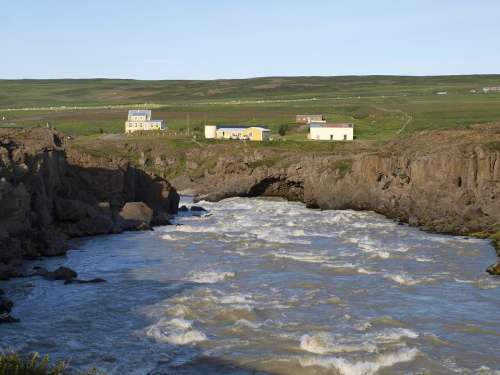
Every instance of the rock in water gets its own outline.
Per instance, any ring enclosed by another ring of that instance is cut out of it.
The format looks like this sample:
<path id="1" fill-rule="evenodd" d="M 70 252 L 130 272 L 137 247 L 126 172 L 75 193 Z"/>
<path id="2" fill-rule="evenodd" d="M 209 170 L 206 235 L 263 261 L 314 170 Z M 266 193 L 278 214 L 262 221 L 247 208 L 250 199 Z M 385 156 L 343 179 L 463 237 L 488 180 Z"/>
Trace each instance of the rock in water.
<path id="1" fill-rule="evenodd" d="M 184 212 L 188 211 L 188 207 L 184 205 L 183 204 L 180 208 L 179 206 L 178 212 Z"/>
<path id="2" fill-rule="evenodd" d="M 0 288 L 0 324 L 3 323 L 7 323 L 18 322 L 19 320 L 14 318 L 10 316 L 10 312 L 13 306 L 13 302 L 9 299 L 3 295 L 4 293 Z"/>
<path id="3" fill-rule="evenodd" d="M 11 310 L 13 306 L 13 302 L 5 296 L 4 295 L 0 295 L 0 314 L 10 313 Z"/>
<path id="4" fill-rule="evenodd" d="M 194 212 L 206 212 L 207 210 L 202 207 L 198 206 L 191 206 L 190 210 Z"/>
<path id="5" fill-rule="evenodd" d="M 141 202 L 130 202 L 126 203 L 120 212 L 120 216 L 125 220 L 130 220 L 150 224 L 152 220 L 153 216 L 153 210 L 146 205 L 145 203 Z"/>
<path id="6" fill-rule="evenodd" d="M 486 272 L 490 274 L 491 275 L 500 275 L 500 262 L 495 263 L 497 264 L 493 264 L 487 268 Z"/>
<path id="7" fill-rule="evenodd" d="M 73 279 L 77 277 L 77 273 L 71 269 L 66 267 L 60 267 L 55 270 L 56 271 L 51 272 L 46 269 L 42 267 L 34 267 L 35 274 L 38 275 L 42 276 L 47 279 L 50 280 L 69 280 Z"/>

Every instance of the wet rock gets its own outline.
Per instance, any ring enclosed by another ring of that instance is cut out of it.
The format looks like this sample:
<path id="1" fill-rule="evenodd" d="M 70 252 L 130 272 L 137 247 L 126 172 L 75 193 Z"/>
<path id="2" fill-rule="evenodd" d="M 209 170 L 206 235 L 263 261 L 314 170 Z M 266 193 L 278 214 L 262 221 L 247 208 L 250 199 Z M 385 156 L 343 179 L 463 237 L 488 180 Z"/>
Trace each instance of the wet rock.
<path id="1" fill-rule="evenodd" d="M 0 289 L 0 324 L 3 323 L 9 323 L 18 322 L 19 320 L 20 319 L 13 318 L 10 314 L 11 311 L 13 306 L 14 305 L 12 301 L 5 296 L 3 290 Z"/>
<path id="2" fill-rule="evenodd" d="M 33 267 L 34 275 L 38 275 L 43 277 L 49 280 L 69 280 L 73 279 L 77 277 L 77 273 L 73 270 L 69 268 L 65 267 L 60 267 L 53 271 L 49 271 L 43 267 L 35 266 L 37 267 Z"/>
<path id="3" fill-rule="evenodd" d="M 206 212 L 207 210 L 200 206 L 191 206 L 190 210 L 194 212 Z"/>
<path id="4" fill-rule="evenodd" d="M 13 302 L 4 295 L 0 295 L 0 314 L 10 313 L 11 310 L 13 306 Z"/>
<path id="5" fill-rule="evenodd" d="M 19 266 L 14 265 L 10 264 L 6 264 L 0 263 L 0 280 L 4 280 L 5 281 L 10 279 L 11 278 L 21 277 L 26 276 L 26 275 L 22 268 Z"/>
<path id="6" fill-rule="evenodd" d="M 5 323 L 15 323 L 21 321 L 18 319 L 13 317 L 9 314 L 7 313 L 3 313 L 5 314 L 0 314 L 0 324 Z"/>
<path id="7" fill-rule="evenodd" d="M 495 275 L 500 276 L 500 262 L 495 263 L 497 264 L 493 264 L 488 267 L 486 271 L 488 273 L 491 275 Z"/>
<path id="8" fill-rule="evenodd" d="M 60 267 L 53 271 L 52 273 L 52 277 L 56 280 L 67 280 L 72 279 L 77 277 L 77 273 L 73 270 L 69 268 L 65 267 Z"/>
<path id="9" fill-rule="evenodd" d="M 179 206 L 178 212 L 185 212 L 189 210 L 187 206 L 183 205 L 180 207 Z"/>
<path id="10" fill-rule="evenodd" d="M 151 223 L 152 226 L 173 225 L 172 224 L 170 220 L 171 216 L 169 214 L 165 213 L 159 213 L 155 215 L 154 216 Z"/>

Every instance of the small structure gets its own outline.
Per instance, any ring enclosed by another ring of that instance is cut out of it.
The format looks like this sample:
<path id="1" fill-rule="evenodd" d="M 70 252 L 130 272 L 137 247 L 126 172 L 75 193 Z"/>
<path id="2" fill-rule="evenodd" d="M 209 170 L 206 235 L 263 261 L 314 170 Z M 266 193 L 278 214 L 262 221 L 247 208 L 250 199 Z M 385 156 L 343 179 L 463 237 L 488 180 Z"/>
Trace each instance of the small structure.
<path id="1" fill-rule="evenodd" d="M 166 129 L 163 120 L 151 120 L 151 110 L 129 110 L 128 115 L 128 119 L 125 123 L 125 133 L 132 133 L 138 131 L 165 130 Z"/>
<path id="2" fill-rule="evenodd" d="M 483 89 L 482 89 L 484 93 L 496 92 L 500 92 L 500 86 L 493 86 L 489 87 L 483 87 Z"/>
<path id="3" fill-rule="evenodd" d="M 205 139 L 231 139 L 240 140 L 261 141 L 270 140 L 270 131 L 267 127 L 263 126 L 252 126 L 230 125 L 226 125 L 218 127 L 213 125 L 206 125 L 205 128 Z"/>
<path id="4" fill-rule="evenodd" d="M 205 138 L 208 139 L 215 139 L 216 137 L 217 126 L 213 125 L 206 125 L 205 128 Z"/>
<path id="5" fill-rule="evenodd" d="M 435 94 L 440 95 L 446 95 L 449 93 L 446 91 L 440 91 L 442 92 L 438 92 Z"/>
<path id="6" fill-rule="evenodd" d="M 326 123 L 326 118 L 322 115 L 296 115 L 296 124 L 308 124 L 308 125 L 312 123 Z"/>
<path id="7" fill-rule="evenodd" d="M 351 123 L 337 124 L 311 123 L 310 126 L 309 139 L 314 140 L 344 141 L 352 141 L 354 138 L 353 131 L 355 126 Z"/>

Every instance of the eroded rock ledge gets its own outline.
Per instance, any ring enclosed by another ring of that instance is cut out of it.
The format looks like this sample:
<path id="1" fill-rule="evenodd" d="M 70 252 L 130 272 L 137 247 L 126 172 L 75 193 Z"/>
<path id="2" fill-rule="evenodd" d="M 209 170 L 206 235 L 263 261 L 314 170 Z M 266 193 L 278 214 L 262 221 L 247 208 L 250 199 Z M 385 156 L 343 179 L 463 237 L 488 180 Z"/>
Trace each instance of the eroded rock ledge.
<path id="1" fill-rule="evenodd" d="M 474 127 L 470 130 L 429 132 L 397 140 L 391 143 L 371 149 L 352 148 L 347 152 L 313 153 L 294 154 L 285 152 L 253 150 L 243 153 L 219 157 L 212 170 L 205 170 L 201 177 L 182 178 L 178 188 L 187 189 L 198 194 L 197 200 L 205 199 L 214 201 L 235 196 L 277 196 L 304 202 L 310 208 L 371 210 L 424 229 L 441 233 L 500 238 L 500 125 Z"/>
<path id="2" fill-rule="evenodd" d="M 0 279 L 16 275 L 16 267 L 23 258 L 64 254 L 67 249 L 66 240 L 71 237 L 113 233 L 118 233 L 124 230 L 145 229 L 151 225 L 168 223 L 169 215 L 177 213 L 179 197 L 175 189 L 165 180 L 134 167 L 127 162 L 81 154 L 75 151 L 67 152 L 61 135 L 49 129 L 36 128 L 27 130 L 0 129 Z M 127 202 L 136 202 L 135 212 L 129 207 L 123 209 Z"/>

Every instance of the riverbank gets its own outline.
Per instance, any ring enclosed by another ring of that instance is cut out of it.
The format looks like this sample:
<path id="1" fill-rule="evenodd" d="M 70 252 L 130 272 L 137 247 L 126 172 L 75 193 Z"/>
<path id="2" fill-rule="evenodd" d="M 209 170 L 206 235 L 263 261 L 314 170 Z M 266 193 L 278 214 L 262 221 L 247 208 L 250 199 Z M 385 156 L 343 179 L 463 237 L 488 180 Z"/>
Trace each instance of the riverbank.
<path id="1" fill-rule="evenodd" d="M 108 282 L 99 284 L 67 284 L 42 278 L 14 279 L 4 284 L 16 303 L 13 313 L 21 319 L 20 323 L 0 326 L 3 346 L 23 354 L 37 351 L 49 354 L 53 360 L 71 359 L 71 368 L 85 370 L 92 366 L 109 373 L 159 374 L 172 373 L 198 375 L 214 373 L 227 375 L 261 373 L 290 375 L 351 374 L 360 368 L 370 369 L 367 373 L 399 374 L 419 371 L 451 375 L 461 368 L 463 374 L 494 374 L 498 369 L 495 343 L 498 337 L 500 279 L 485 274 L 484 267 L 496 258 L 487 241 L 458 236 L 431 234 L 406 225 L 400 225 L 375 213 L 346 210 L 313 210 L 298 202 L 290 202 L 277 198 L 231 198 L 216 203 L 204 202 L 207 213 L 179 212 L 172 225 L 149 231 L 90 237 L 79 241 L 79 247 L 64 257 L 47 258 L 33 264 L 52 270 L 62 266 L 77 270 L 81 279 L 104 278 Z M 212 363 L 203 362 L 208 356 Z"/>
<path id="2" fill-rule="evenodd" d="M 31 272 L 23 267 L 23 260 L 65 254 L 68 248 L 67 240 L 71 238 L 123 232 L 127 230 L 144 230 L 156 225 L 168 225 L 170 216 L 177 212 L 179 197 L 174 187 L 166 180 L 137 168 L 128 162 L 104 157 L 99 158 L 75 152 L 67 153 L 64 137 L 53 130 L 41 128 L 23 130 L 0 129 L 0 280 L 24 276 Z"/>
<path id="3" fill-rule="evenodd" d="M 71 148 L 83 152 L 111 155 L 133 161 L 136 166 L 168 177 L 179 190 L 213 202 L 228 197 L 276 196 L 303 202 L 310 208 L 368 210 L 380 213 L 390 218 L 433 232 L 491 238 L 498 248 L 500 233 L 500 124 L 483 124 L 460 130 L 422 132 L 416 135 L 401 137 L 386 143 L 361 142 L 326 144 L 320 144 L 303 142 L 300 146 L 283 142 L 266 144 L 238 142 L 186 142 L 176 143 L 165 140 L 135 137 L 123 139 L 93 139 L 88 142 L 84 140 L 71 144 Z"/>

